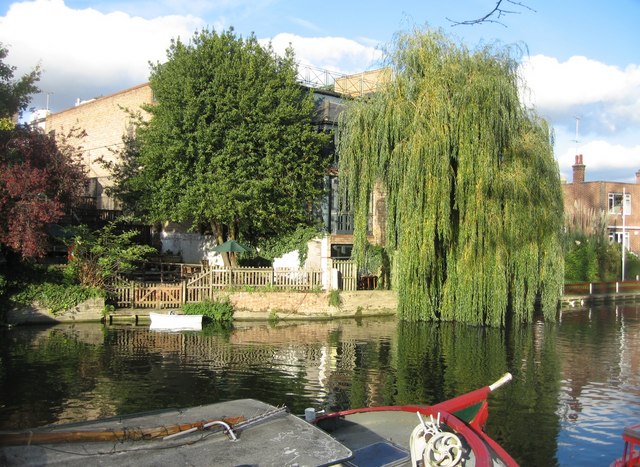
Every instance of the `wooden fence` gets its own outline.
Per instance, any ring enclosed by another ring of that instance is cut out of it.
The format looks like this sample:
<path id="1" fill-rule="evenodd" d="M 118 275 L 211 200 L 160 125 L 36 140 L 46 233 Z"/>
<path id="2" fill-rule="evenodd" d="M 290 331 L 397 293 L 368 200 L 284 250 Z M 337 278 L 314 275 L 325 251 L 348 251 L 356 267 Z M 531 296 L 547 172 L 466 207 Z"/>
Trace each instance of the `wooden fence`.
<path id="1" fill-rule="evenodd" d="M 636 293 L 640 294 L 640 281 L 634 280 L 629 280 L 627 281 L 599 282 L 591 282 L 569 283 L 564 285 L 563 295 L 574 296 L 602 295 L 605 294 L 609 295 L 618 294 Z"/>
<path id="2" fill-rule="evenodd" d="M 115 296 L 117 307 L 140 308 L 176 308 L 185 303 L 197 303 L 214 297 L 215 293 L 223 289 L 244 288 L 268 288 L 280 290 L 310 290 L 322 288 L 322 272 L 286 269 L 260 268 L 241 268 L 237 269 L 221 268 L 204 268 L 202 271 L 185 280 L 175 284 L 141 282 L 120 278 L 112 284 L 112 290 Z"/>
<path id="3" fill-rule="evenodd" d="M 332 260 L 332 268 L 339 270 L 340 283 L 338 284 L 338 288 L 345 291 L 353 291 L 357 290 L 358 280 L 358 269 L 355 261 L 347 260 Z"/>

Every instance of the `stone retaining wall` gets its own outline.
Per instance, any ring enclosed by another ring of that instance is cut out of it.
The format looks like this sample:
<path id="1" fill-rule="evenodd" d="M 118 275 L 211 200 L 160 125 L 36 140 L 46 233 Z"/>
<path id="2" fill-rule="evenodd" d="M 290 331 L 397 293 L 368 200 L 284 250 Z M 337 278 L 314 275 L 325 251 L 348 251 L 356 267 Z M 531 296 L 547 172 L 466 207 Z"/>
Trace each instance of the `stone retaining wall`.
<path id="1" fill-rule="evenodd" d="M 45 308 L 35 305 L 20 307 L 16 307 L 8 311 L 5 316 L 7 324 L 50 324 L 74 322 L 85 322 L 98 321 L 102 320 L 105 303 L 103 298 L 92 298 L 72 308 L 54 315 Z"/>
<path id="2" fill-rule="evenodd" d="M 362 315 L 395 315 L 397 304 L 396 293 L 392 291 L 376 291 L 340 292 L 341 305 L 337 307 L 329 305 L 330 294 L 325 292 L 317 293 L 312 292 L 302 293 L 268 292 L 238 292 L 227 294 L 235 310 L 234 319 L 261 319 L 276 316 L 281 319 L 343 317 Z"/>

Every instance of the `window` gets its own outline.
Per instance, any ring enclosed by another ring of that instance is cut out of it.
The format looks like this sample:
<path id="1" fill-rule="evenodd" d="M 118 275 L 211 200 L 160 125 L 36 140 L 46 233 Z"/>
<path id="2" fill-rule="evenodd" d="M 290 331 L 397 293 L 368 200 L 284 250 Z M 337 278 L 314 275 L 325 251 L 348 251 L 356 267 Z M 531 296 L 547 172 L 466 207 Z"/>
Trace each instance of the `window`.
<path id="1" fill-rule="evenodd" d="M 608 212 L 611 214 L 622 214 L 623 210 L 623 196 L 624 198 L 624 215 L 627 216 L 631 214 L 631 195 L 628 193 L 612 193 L 614 192 L 608 194 Z"/>
<path id="2" fill-rule="evenodd" d="M 609 241 L 611 242 L 622 243 L 623 239 L 623 232 L 619 231 L 611 231 L 609 234 Z M 624 232 L 624 244 L 626 249 L 629 249 L 629 232 Z"/>
<path id="3" fill-rule="evenodd" d="M 351 244 L 331 244 L 331 259 L 350 259 L 353 245 Z"/>

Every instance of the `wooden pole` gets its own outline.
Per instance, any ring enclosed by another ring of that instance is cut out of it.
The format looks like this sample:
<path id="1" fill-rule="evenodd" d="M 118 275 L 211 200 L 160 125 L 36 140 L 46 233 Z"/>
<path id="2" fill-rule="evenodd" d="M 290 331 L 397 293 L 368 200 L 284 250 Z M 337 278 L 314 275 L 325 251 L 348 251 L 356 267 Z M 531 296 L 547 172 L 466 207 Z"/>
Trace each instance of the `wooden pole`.
<path id="1" fill-rule="evenodd" d="M 108 429 L 100 430 L 52 431 L 47 432 L 41 431 L 31 431 L 12 433 L 0 433 L 0 446 L 7 446 L 41 444 L 53 444 L 79 442 L 119 441 L 128 440 L 133 441 L 152 440 L 195 428 L 199 430 L 203 430 L 205 425 L 217 420 L 213 420 L 182 424 L 178 424 L 148 428 L 125 428 L 117 430 Z M 222 421 L 232 426 L 245 420 L 244 416 L 224 418 Z"/>

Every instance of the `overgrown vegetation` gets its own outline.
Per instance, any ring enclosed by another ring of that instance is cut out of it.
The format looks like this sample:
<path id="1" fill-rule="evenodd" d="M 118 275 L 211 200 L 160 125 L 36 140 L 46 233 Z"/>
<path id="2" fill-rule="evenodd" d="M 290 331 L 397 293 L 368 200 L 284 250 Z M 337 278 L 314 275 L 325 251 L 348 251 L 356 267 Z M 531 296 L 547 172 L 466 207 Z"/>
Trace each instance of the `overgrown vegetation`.
<path id="1" fill-rule="evenodd" d="M 82 286 L 103 288 L 118 275 L 131 271 L 135 268 L 135 262 L 143 260 L 147 254 L 158 253 L 155 249 L 147 245 L 141 245 L 135 242 L 138 231 L 126 229 L 126 218 L 120 218 L 119 220 L 108 224 L 102 229 L 95 231 L 90 230 L 87 226 L 80 226 L 70 229 L 72 235 L 66 239 L 70 246 L 70 253 L 68 267 L 68 273 Z"/>
<path id="2" fill-rule="evenodd" d="M 593 209 L 586 209 L 577 203 L 566 214 L 565 222 L 564 247 L 565 282 L 604 282 L 620 280 L 622 276 L 622 257 L 621 244 L 609 241 L 606 212 L 598 212 Z M 640 274 L 640 260 L 636 254 L 627 251 L 625 259 L 625 279 L 633 279 Z"/>
<path id="3" fill-rule="evenodd" d="M 110 281 L 117 275 L 135 269 L 135 262 L 144 259 L 146 254 L 157 252 L 153 248 L 135 243 L 137 231 L 125 229 L 126 218 L 119 221 L 111 223 L 101 229 L 93 231 L 86 226 L 78 226 L 68 230 L 71 234 L 59 239 L 70 245 L 70 254 L 66 265 L 47 266 L 19 258 L 14 254 L 0 270 L 0 300 L 9 305 L 27 305 L 35 303 L 46 308 L 54 314 L 73 307 L 90 298 L 97 297 L 105 297 Z"/>
<path id="4" fill-rule="evenodd" d="M 564 256 L 565 268 L 565 282 L 607 282 L 620 280 L 622 276 L 622 256 L 620 244 L 611 242 L 599 236 L 590 235 L 568 234 L 567 236 Z M 627 251 L 625 259 L 625 279 L 631 280 L 640 275 L 640 258 L 634 253 Z"/>
<path id="5" fill-rule="evenodd" d="M 269 312 L 268 317 L 268 321 L 270 325 L 274 325 L 278 323 L 279 319 L 278 310 L 274 309 L 273 309 Z"/>
<path id="6" fill-rule="evenodd" d="M 387 290 L 391 288 L 391 261 L 388 252 L 384 247 L 367 243 L 365 246 L 365 252 L 363 256 L 363 263 L 360 267 L 360 270 L 374 275 L 378 277 L 377 289 L 385 289 Z"/>
<path id="7" fill-rule="evenodd" d="M 271 238 L 262 243 L 262 248 L 260 252 L 261 256 L 272 261 L 274 259 L 292 251 L 298 251 L 300 267 L 303 267 L 306 261 L 308 253 L 308 242 L 315 238 L 322 235 L 318 227 L 304 225 L 300 225 L 297 229 L 290 233 Z"/>
<path id="8" fill-rule="evenodd" d="M 68 284 L 42 283 L 44 284 L 31 285 L 22 292 L 13 298 L 18 302 L 24 304 L 36 303 L 36 304 L 46 308 L 51 313 L 56 314 L 72 308 L 85 301 L 91 298 L 100 298 L 104 297 L 104 291 L 100 289 L 84 287 L 76 284 Z"/>
<path id="9" fill-rule="evenodd" d="M 51 313 L 56 314 L 71 308 L 90 298 L 104 297 L 104 291 L 98 288 L 81 286 L 69 278 L 65 273 L 64 267 L 58 266 L 46 266 L 26 262 L 13 271 L 11 283 L 7 282 L 8 302 L 13 305 L 30 305 L 34 303 L 45 308 Z"/>
<path id="10" fill-rule="evenodd" d="M 0 271 L 0 303 L 2 303 L 2 301 L 7 291 L 8 286 L 8 282 L 5 276 L 3 271 Z"/>
<path id="11" fill-rule="evenodd" d="M 181 310 L 183 314 L 190 315 L 202 315 L 215 322 L 230 322 L 233 320 L 234 308 L 230 301 L 229 297 L 220 297 L 212 300 L 208 300 L 198 303 L 190 303 L 182 305 Z"/>

